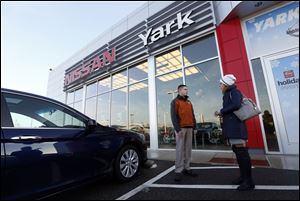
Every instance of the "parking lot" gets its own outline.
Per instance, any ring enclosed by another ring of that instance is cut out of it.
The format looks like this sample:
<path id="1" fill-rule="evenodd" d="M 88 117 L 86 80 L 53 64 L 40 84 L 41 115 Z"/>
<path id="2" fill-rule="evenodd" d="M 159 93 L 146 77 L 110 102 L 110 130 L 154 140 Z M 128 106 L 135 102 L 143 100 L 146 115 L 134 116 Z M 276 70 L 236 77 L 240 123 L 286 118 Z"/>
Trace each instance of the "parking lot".
<path id="1" fill-rule="evenodd" d="M 199 176 L 195 178 L 185 176 L 181 182 L 177 183 L 173 180 L 174 172 L 174 162 L 170 161 L 156 160 L 157 168 L 142 169 L 140 175 L 133 181 L 129 183 L 120 183 L 111 178 L 106 178 L 96 182 L 62 193 L 47 198 L 47 199 L 70 200 L 78 199 L 99 200 L 115 199 L 122 200 L 156 200 L 160 199 L 167 200 L 174 200 L 178 199 L 193 200 L 209 199 L 236 200 L 248 199 L 255 200 L 299 200 L 299 171 L 295 170 L 288 170 L 269 168 L 265 168 L 253 167 L 253 175 L 256 185 L 256 189 L 252 191 L 242 192 L 235 190 L 236 186 L 230 184 L 232 179 L 236 178 L 239 172 L 238 167 L 234 165 L 212 165 L 196 163 L 192 164 L 192 168 Z"/>

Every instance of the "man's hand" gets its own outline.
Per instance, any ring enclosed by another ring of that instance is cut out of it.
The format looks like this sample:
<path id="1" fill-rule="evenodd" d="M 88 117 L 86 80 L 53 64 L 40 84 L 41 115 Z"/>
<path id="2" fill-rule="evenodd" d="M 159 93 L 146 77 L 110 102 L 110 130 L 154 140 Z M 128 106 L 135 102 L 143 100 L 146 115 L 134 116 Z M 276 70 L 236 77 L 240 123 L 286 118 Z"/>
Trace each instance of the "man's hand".
<path id="1" fill-rule="evenodd" d="M 178 131 L 175 131 L 176 137 L 177 140 L 177 137 L 182 138 L 183 137 L 183 133 L 181 129 L 180 131 L 176 132 Z"/>
<path id="2" fill-rule="evenodd" d="M 197 130 L 193 130 L 193 134 L 196 135 L 198 131 Z"/>

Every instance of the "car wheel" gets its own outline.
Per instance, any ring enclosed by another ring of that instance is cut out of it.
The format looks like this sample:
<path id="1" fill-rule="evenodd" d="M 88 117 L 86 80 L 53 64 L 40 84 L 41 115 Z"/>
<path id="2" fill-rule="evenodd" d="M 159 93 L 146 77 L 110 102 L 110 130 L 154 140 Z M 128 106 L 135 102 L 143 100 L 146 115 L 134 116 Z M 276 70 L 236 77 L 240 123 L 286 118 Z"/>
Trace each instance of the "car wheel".
<path id="1" fill-rule="evenodd" d="M 136 177 L 139 171 L 140 167 L 140 161 L 141 161 L 139 152 L 136 147 L 129 145 L 124 147 L 120 150 L 116 159 L 115 168 L 116 177 L 121 181 L 122 181 L 126 182 L 131 180 Z"/>

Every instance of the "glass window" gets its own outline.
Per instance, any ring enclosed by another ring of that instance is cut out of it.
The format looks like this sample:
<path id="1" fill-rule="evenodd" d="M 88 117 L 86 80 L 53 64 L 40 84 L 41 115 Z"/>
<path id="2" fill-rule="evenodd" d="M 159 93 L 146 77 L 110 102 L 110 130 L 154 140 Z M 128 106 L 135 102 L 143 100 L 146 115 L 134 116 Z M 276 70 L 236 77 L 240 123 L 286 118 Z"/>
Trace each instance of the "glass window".
<path id="1" fill-rule="evenodd" d="M 257 92 L 261 110 L 263 113 L 262 117 L 263 119 L 263 125 L 268 148 L 269 151 L 279 151 L 279 149 L 277 137 L 274 122 L 270 103 L 268 94 L 267 87 L 263 72 L 261 61 L 258 57 L 257 59 L 255 59 L 251 60 Z"/>
<path id="2" fill-rule="evenodd" d="M 188 90 L 189 100 L 193 103 L 194 112 L 197 124 L 197 128 L 198 132 L 193 138 L 193 147 L 197 149 L 228 149 L 230 148 L 223 137 L 221 129 L 221 124 L 220 119 L 214 116 L 214 111 L 218 111 L 222 106 L 222 94 L 219 88 L 219 80 L 221 76 L 219 64 L 218 59 L 210 61 L 193 66 L 185 69 L 186 81 L 186 85 L 188 86 Z"/>
<path id="3" fill-rule="evenodd" d="M 67 103 L 68 105 L 74 102 L 74 92 L 71 92 L 67 93 Z"/>
<path id="4" fill-rule="evenodd" d="M 112 77 L 112 81 L 113 89 L 116 89 L 127 85 L 128 84 L 127 71 L 126 69 L 125 71 L 123 71 L 119 73 L 113 75 Z"/>
<path id="5" fill-rule="evenodd" d="M 96 96 L 97 94 L 97 83 L 93 83 L 93 84 L 88 85 L 86 91 L 87 89 L 86 94 L 86 98 L 93 97 L 91 96 Z"/>
<path id="6" fill-rule="evenodd" d="M 80 112 L 82 112 L 82 101 L 80 101 L 75 103 L 74 102 L 74 107 L 73 108 Z"/>
<path id="7" fill-rule="evenodd" d="M 97 97 L 91 97 L 93 98 L 86 99 L 85 112 L 86 115 L 93 119 L 96 119 L 96 105 Z"/>
<path id="8" fill-rule="evenodd" d="M 105 93 L 107 94 L 103 94 L 99 96 L 98 95 L 97 112 L 97 121 L 102 125 L 109 126 L 110 124 L 110 93 Z"/>
<path id="9" fill-rule="evenodd" d="M 170 104 L 173 99 L 177 96 L 177 86 L 183 83 L 183 77 L 182 72 L 181 70 L 172 73 L 160 76 L 156 78 L 157 101 L 157 111 L 158 131 L 159 147 L 162 148 L 175 148 L 176 141 L 170 114 Z"/>
<path id="10" fill-rule="evenodd" d="M 72 128 L 77 127 L 85 127 L 84 119 L 78 115 L 65 108 L 55 104 L 45 101 L 29 97 L 19 95 L 5 94 L 5 98 L 14 123 L 14 127 L 24 127 L 28 128 L 45 127 L 50 127 L 54 128 L 61 127 L 68 127 Z"/>
<path id="11" fill-rule="evenodd" d="M 150 145 L 149 124 L 149 118 L 148 91 L 148 83 L 146 82 L 142 82 L 129 86 L 129 130 L 131 130 L 145 135 L 145 140 L 149 148 Z"/>
<path id="12" fill-rule="evenodd" d="M 111 126 L 120 129 L 127 129 L 127 105 L 126 101 L 127 93 L 127 87 L 126 87 L 116 90 L 112 91 L 112 96 L 111 115 Z"/>
<path id="13" fill-rule="evenodd" d="M 162 55 L 155 58 L 156 66 L 156 73 L 157 75 L 167 73 L 181 68 L 182 67 L 181 60 L 181 55 L 179 49 L 176 49 L 172 51 Z"/>
<path id="14" fill-rule="evenodd" d="M 107 78 L 100 80 L 98 86 L 98 94 L 101 94 L 110 90 L 111 90 L 111 77 L 107 77 Z"/>
<path id="15" fill-rule="evenodd" d="M 185 67 L 190 65 L 201 61 L 207 59 L 214 57 L 218 55 L 216 45 L 215 36 L 213 35 L 209 35 L 209 36 L 202 38 L 201 39 L 183 46 L 182 50 L 183 54 L 183 59 Z"/>
<path id="16" fill-rule="evenodd" d="M 129 72 L 129 81 L 130 85 L 132 83 L 138 82 L 136 81 L 142 80 L 148 78 L 148 64 L 149 63 L 145 62 L 143 63 L 142 63 L 134 67 L 130 68 L 128 74 Z"/>
<path id="17" fill-rule="evenodd" d="M 14 127 L 19 128 L 37 128 L 45 126 L 44 124 L 30 117 L 20 114 L 15 113 L 11 113 L 11 115 Z"/>
<path id="18" fill-rule="evenodd" d="M 79 89 L 75 91 L 75 95 L 74 102 L 76 102 L 82 100 L 83 94 L 83 88 L 82 88 L 80 89 Z"/>

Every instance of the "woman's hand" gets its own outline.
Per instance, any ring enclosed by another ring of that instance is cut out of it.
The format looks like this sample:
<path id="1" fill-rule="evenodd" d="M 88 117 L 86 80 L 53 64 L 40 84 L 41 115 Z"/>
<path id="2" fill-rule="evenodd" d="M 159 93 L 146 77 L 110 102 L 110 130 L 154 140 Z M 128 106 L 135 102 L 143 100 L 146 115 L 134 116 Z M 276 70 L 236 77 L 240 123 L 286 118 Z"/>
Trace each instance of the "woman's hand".
<path id="1" fill-rule="evenodd" d="M 215 111 L 214 115 L 217 117 L 223 116 L 222 115 L 219 111 Z"/>

